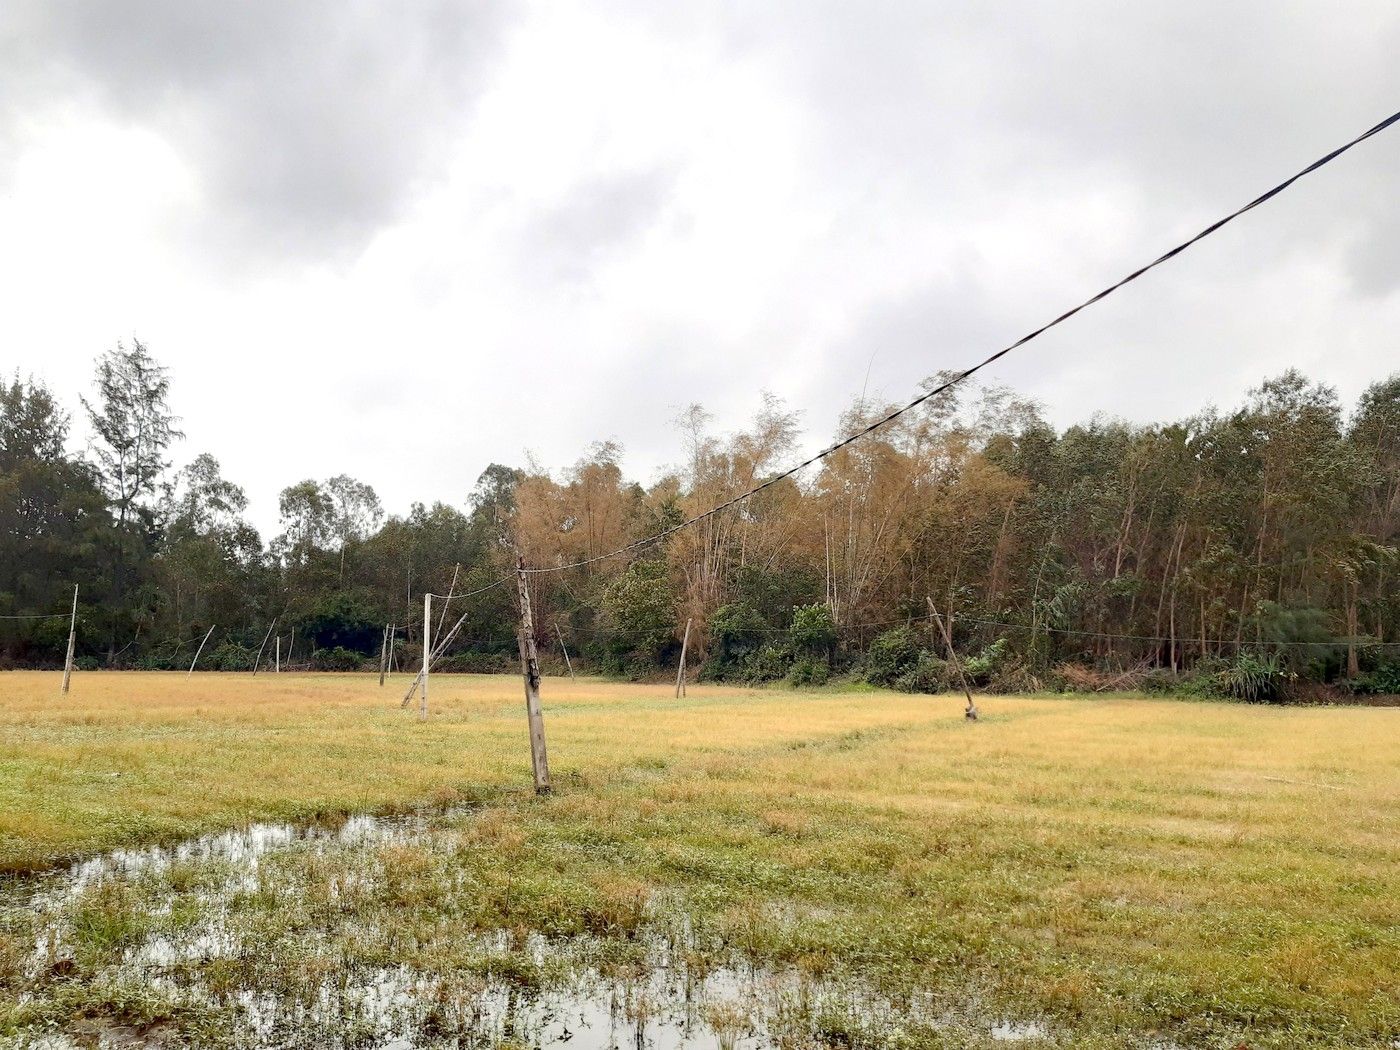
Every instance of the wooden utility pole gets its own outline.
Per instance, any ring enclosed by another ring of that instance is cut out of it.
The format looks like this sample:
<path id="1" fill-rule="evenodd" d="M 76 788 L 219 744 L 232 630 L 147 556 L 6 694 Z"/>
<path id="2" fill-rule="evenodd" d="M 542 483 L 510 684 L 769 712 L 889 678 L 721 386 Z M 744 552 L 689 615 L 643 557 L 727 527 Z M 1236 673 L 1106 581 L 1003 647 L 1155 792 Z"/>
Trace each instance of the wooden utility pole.
<path id="1" fill-rule="evenodd" d="M 277 622 L 275 617 L 264 638 L 259 650 L 252 673 L 255 677 L 258 672 L 262 656 L 265 650 L 266 644 L 272 634 Z"/>
<path id="2" fill-rule="evenodd" d="M 576 678 L 567 649 L 558 623 L 556 619 L 555 624 L 556 632 L 571 680 L 576 680 Z"/>
<path id="3" fill-rule="evenodd" d="M 75 584 L 70 623 L 70 632 L 67 645 L 64 673 L 62 683 L 62 693 L 67 694 L 69 690 L 75 649 L 76 613 L 78 590 L 79 585 Z"/>
<path id="4" fill-rule="evenodd" d="M 212 633 L 215 625 L 211 625 L 201 642 L 192 661 L 189 671 L 187 674 L 187 678 L 191 676 L 204 647 Z"/>
<path id="5" fill-rule="evenodd" d="M 431 655 L 430 635 L 431 629 L 431 592 L 424 592 L 423 650 L 423 659 L 421 677 L 421 687 L 419 705 L 419 718 L 421 722 L 428 718 L 428 692 Z"/>
<path id="6" fill-rule="evenodd" d="M 965 711 L 965 718 L 969 720 L 977 720 L 979 716 L 966 678 L 954 648 L 950 631 L 947 625 L 936 609 L 930 596 L 926 598 L 931 615 L 940 629 L 945 641 L 950 662 L 952 663 L 964 689 L 967 705 Z"/>
<path id="7" fill-rule="evenodd" d="M 380 688 L 384 686 L 386 673 L 388 650 L 389 626 L 387 623 L 382 631 L 381 648 L 381 655 L 379 667 L 379 682 Z"/>
<path id="8" fill-rule="evenodd" d="M 685 677 L 687 648 L 688 650 L 688 638 L 691 626 L 691 618 L 687 618 L 686 624 L 683 636 L 683 642 L 678 671 L 676 689 L 676 697 L 680 698 L 686 695 L 686 682 Z"/>
<path id="9" fill-rule="evenodd" d="M 543 717 L 539 693 L 540 677 L 527 579 L 523 556 L 517 556 L 517 580 L 521 622 L 519 642 L 530 739 L 534 786 L 537 794 L 548 794 L 551 790 Z"/>

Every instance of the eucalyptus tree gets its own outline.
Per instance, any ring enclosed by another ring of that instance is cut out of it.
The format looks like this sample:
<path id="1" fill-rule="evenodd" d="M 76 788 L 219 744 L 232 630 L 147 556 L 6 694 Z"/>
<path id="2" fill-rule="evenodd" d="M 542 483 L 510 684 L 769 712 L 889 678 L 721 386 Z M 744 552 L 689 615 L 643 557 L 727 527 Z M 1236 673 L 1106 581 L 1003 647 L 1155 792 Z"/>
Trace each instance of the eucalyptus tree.
<path id="1" fill-rule="evenodd" d="M 323 490 L 329 498 L 331 507 L 331 529 L 339 545 L 339 580 L 344 581 L 347 549 L 351 544 L 363 541 L 384 520 L 382 507 L 374 488 L 343 473 L 329 479 Z"/>
<path id="2" fill-rule="evenodd" d="M 135 609 L 126 609 L 129 569 L 145 564 L 155 529 L 151 501 L 158 495 L 164 473 L 170 464 L 166 453 L 173 442 L 183 436 L 168 403 L 170 386 L 169 371 L 152 357 L 144 344 L 134 337 L 130 348 L 119 341 L 115 348 L 100 355 L 96 361 L 94 401 L 81 398 L 93 435 L 91 447 L 100 483 L 115 517 L 116 530 L 109 548 L 109 567 L 113 605 L 109 633 L 109 660 L 115 656 L 118 629 L 139 618 Z"/>

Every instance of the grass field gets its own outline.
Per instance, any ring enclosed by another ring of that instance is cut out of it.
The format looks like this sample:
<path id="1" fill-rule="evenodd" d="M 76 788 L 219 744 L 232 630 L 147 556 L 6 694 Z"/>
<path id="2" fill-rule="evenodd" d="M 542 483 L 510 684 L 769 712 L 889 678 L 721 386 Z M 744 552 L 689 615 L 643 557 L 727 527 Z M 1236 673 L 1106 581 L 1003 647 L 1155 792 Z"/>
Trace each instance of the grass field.
<path id="1" fill-rule="evenodd" d="M 532 797 L 520 681 L 510 678 L 435 676 L 428 723 L 398 708 L 405 678 L 380 691 L 372 677 L 82 674 L 62 699 L 54 675 L 14 673 L 0 678 L 0 867 L 20 874 L 103 849 L 177 839 L 262 819 L 331 821 L 348 812 L 455 806 L 409 837 L 271 852 L 251 875 L 183 861 L 135 876 L 94 878 L 46 910 L 11 906 L 0 923 L 0 1038 L 54 1027 L 86 1039 L 104 1023 L 202 1045 L 224 1041 L 253 989 L 311 1010 L 319 988 L 350 988 L 352 973 L 408 973 L 420 990 L 415 1045 L 449 1045 L 482 1016 L 469 1005 L 499 989 L 559 987 L 584 970 L 622 987 L 633 1024 L 646 1023 L 645 976 L 661 945 L 692 974 L 765 974 L 763 988 L 707 1004 L 707 1045 L 983 1046 L 1011 1036 L 1030 1046 L 1392 1047 L 1400 1036 L 1400 709 L 1271 708 L 1137 699 L 984 698 L 980 723 L 965 723 L 955 697 L 694 687 L 678 702 L 665 686 L 548 679 L 543 688 L 556 795 Z M 493 1020 L 496 1045 L 529 1044 Z M 182 936 L 199 951 L 153 952 Z M 18 900 L 34 875 L 3 891 Z"/>

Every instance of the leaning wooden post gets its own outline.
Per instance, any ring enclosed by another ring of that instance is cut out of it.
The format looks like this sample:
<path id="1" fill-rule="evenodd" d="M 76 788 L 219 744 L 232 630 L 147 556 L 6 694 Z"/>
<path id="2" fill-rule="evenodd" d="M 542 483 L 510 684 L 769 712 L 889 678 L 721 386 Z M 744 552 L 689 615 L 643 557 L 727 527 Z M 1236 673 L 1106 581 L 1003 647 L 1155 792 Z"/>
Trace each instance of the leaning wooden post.
<path id="1" fill-rule="evenodd" d="M 685 671 L 686 667 L 686 657 L 688 646 L 688 638 L 691 626 L 691 618 L 687 618 L 683 638 L 683 642 L 678 671 L 676 690 L 676 698 L 682 698 L 686 693 Z"/>
<path id="2" fill-rule="evenodd" d="M 946 644 L 950 662 L 952 663 L 964 689 L 967 705 L 964 713 L 967 720 L 978 720 L 978 713 L 966 677 L 954 649 L 950 631 L 942 618 L 937 611 L 930 596 L 927 600 L 931 615 L 941 630 Z"/>
<path id="3" fill-rule="evenodd" d="M 554 624 L 556 628 L 556 632 L 571 680 L 576 680 L 576 678 L 566 646 L 557 619 Z"/>
<path id="4" fill-rule="evenodd" d="M 540 676 L 526 572 L 522 556 L 517 557 L 517 576 L 521 623 L 519 641 L 530 739 L 534 785 L 537 794 L 548 794 L 551 790 L 542 710 L 539 693 Z"/>
<path id="5" fill-rule="evenodd" d="M 455 592 L 455 586 L 457 581 L 461 563 L 457 563 L 454 567 L 454 573 L 450 584 L 448 593 L 439 617 L 439 621 L 436 630 L 436 634 L 441 637 L 446 616 Z"/>
<path id="6" fill-rule="evenodd" d="M 277 622 L 277 618 L 274 618 L 264 638 L 259 650 L 253 669 L 253 676 L 257 675 L 262 656 L 265 650 L 266 644 L 272 634 Z"/>
<path id="7" fill-rule="evenodd" d="M 382 632 L 381 645 L 381 655 L 379 667 L 379 684 L 382 688 L 385 683 L 388 647 L 389 625 L 386 624 Z"/>
<path id="8" fill-rule="evenodd" d="M 419 717 L 420 721 L 426 720 L 428 716 L 428 692 L 431 655 L 430 633 L 431 629 L 431 592 L 425 592 L 424 597 L 423 656 L 419 710 Z"/>
<path id="9" fill-rule="evenodd" d="M 192 661 L 189 671 L 187 674 L 187 678 L 191 676 L 204 647 L 212 633 L 215 625 L 211 625 L 201 642 Z"/>
<path id="10" fill-rule="evenodd" d="M 287 660 L 290 671 L 292 664 L 292 657 L 295 641 L 295 627 L 293 627 L 291 631 L 287 656 Z"/>
<path id="11" fill-rule="evenodd" d="M 67 644 L 64 672 L 62 683 L 62 693 L 67 694 L 69 690 L 75 650 L 76 610 L 79 585 L 75 584 L 70 623 L 70 632 Z"/>

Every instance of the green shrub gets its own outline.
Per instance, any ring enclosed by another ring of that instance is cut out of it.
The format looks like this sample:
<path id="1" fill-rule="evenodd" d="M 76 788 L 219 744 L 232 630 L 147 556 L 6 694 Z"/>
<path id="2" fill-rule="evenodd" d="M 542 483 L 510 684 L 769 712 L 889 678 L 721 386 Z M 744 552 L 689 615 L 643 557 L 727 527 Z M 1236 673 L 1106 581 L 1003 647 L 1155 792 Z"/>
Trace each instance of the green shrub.
<path id="1" fill-rule="evenodd" d="M 804 655 L 829 657 L 838 640 L 837 629 L 829 607 L 824 604 L 817 603 L 794 607 L 789 635 L 794 651 Z"/>
<path id="2" fill-rule="evenodd" d="M 868 683 L 881 686 L 893 687 L 901 676 L 914 669 L 920 660 L 921 650 L 915 633 L 909 626 L 900 626 L 884 632 L 875 638 L 867 651 L 864 662 L 864 678 Z"/>
<path id="3" fill-rule="evenodd" d="M 1400 660 L 1378 664 L 1375 668 L 1359 676 L 1351 682 L 1351 688 L 1353 692 L 1366 695 L 1389 695 L 1400 694 Z"/>
<path id="4" fill-rule="evenodd" d="M 892 685 L 899 690 L 912 693 L 937 693 L 945 691 L 949 687 L 951 670 L 948 663 L 927 651 L 921 651 L 915 664 L 897 677 Z"/>
<path id="5" fill-rule="evenodd" d="M 667 563 L 658 559 L 648 559 L 635 562 L 609 584 L 604 593 L 602 603 L 615 631 L 607 646 L 630 678 L 645 677 L 664 661 L 667 652 L 676 646 L 677 640 L 674 636 L 675 611 L 670 589 Z"/>
<path id="6" fill-rule="evenodd" d="M 621 672 L 629 681 L 640 682 L 649 679 L 655 676 L 661 668 L 659 664 L 647 655 L 638 653 L 631 655 L 626 661 Z"/>
<path id="7" fill-rule="evenodd" d="M 828 682 L 830 674 L 829 666 L 823 661 L 802 658 L 794 663 L 788 675 L 788 683 L 794 687 L 824 685 Z"/>
<path id="8" fill-rule="evenodd" d="M 246 671 L 251 670 L 257 654 L 255 650 L 249 649 L 236 643 L 225 641 L 212 651 L 201 656 L 198 665 L 198 669 L 225 671 Z"/>
<path id="9" fill-rule="evenodd" d="M 363 659 L 362 654 L 340 647 L 317 650 L 312 656 L 311 663 L 313 669 L 319 671 L 354 671 L 360 669 Z"/>
<path id="10" fill-rule="evenodd" d="M 1169 695 L 1179 691 L 1182 681 L 1179 675 L 1173 672 L 1168 668 L 1153 668 L 1144 674 L 1142 680 L 1142 688 L 1144 692 L 1153 695 Z"/>
<path id="11" fill-rule="evenodd" d="M 145 650 L 133 661 L 137 670 L 167 670 L 187 668 L 195 652 L 193 645 L 185 645 L 172 638 L 157 642 Z"/>
<path id="12" fill-rule="evenodd" d="M 721 606 L 710 619 L 711 659 L 721 678 L 726 669 L 737 669 L 743 666 L 748 656 L 761 648 L 766 638 L 766 624 L 761 615 L 751 606 L 743 602 L 735 602 Z"/>
<path id="13" fill-rule="evenodd" d="M 746 681 L 758 683 L 778 680 L 786 676 L 792 663 L 792 654 L 785 648 L 781 648 L 769 645 L 749 654 L 744 663 L 744 677 Z"/>
<path id="14" fill-rule="evenodd" d="M 1008 644 L 1006 638 L 1000 638 L 964 662 L 964 671 L 970 681 L 980 685 L 986 685 L 1001 671 L 1008 655 Z"/>
<path id="15" fill-rule="evenodd" d="M 310 639 L 317 647 L 332 650 L 340 648 L 353 650 L 362 654 L 377 652 L 381 641 L 383 624 L 368 595 L 349 592 L 336 592 L 321 596 L 300 620 L 298 637 Z"/>

